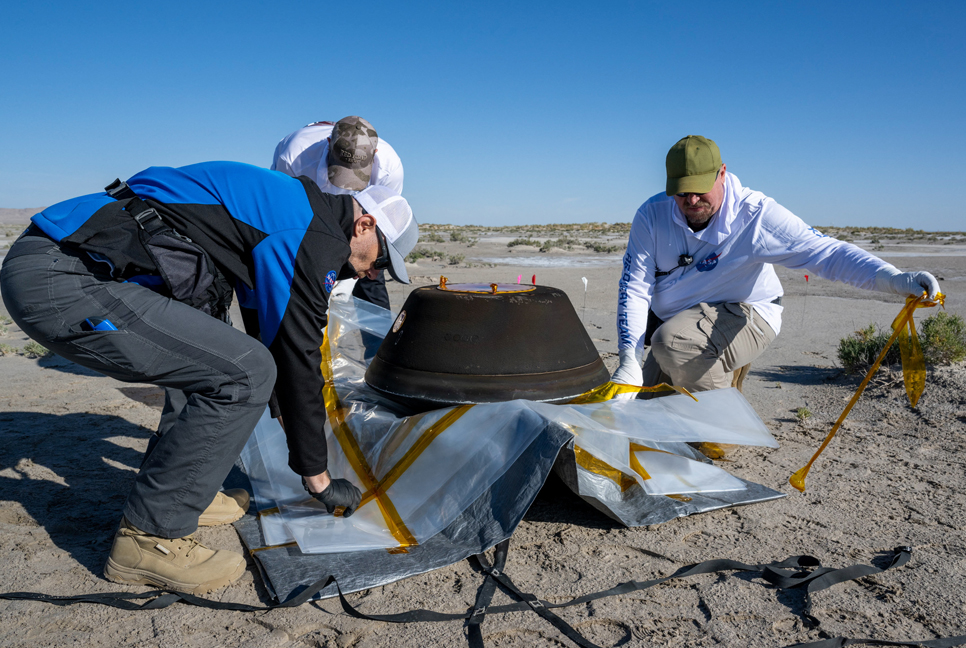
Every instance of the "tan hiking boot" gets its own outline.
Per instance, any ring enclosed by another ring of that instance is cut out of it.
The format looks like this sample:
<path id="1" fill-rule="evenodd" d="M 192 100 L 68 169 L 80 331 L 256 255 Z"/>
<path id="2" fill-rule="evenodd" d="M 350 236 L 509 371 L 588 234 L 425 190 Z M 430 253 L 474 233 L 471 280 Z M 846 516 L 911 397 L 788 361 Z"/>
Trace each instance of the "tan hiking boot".
<path id="1" fill-rule="evenodd" d="M 243 555 L 230 551 L 209 549 L 190 536 L 174 539 L 167 539 L 149 535 L 122 519 L 121 525 L 115 536 L 113 546 L 104 571 L 105 577 L 113 582 L 151 585 L 192 594 L 204 594 L 234 582 L 245 572 L 246 564 Z"/>
<path id="2" fill-rule="evenodd" d="M 201 515 L 198 522 L 199 526 L 216 526 L 231 523 L 241 518 L 248 511 L 250 500 L 249 493 L 244 489 L 232 489 L 218 492 L 212 502 Z"/>

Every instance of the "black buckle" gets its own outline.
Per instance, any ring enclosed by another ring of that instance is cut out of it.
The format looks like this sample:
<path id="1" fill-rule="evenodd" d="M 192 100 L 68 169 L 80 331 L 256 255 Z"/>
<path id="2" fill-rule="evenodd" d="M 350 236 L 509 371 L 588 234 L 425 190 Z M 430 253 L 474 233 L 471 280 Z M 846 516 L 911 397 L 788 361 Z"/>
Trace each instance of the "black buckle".
<path id="1" fill-rule="evenodd" d="M 140 229 L 146 231 L 149 235 L 153 235 L 166 228 L 164 221 L 158 212 L 153 208 L 149 206 L 128 187 L 125 182 L 123 187 L 116 187 L 118 193 L 126 191 L 130 193 L 130 198 L 124 208 L 131 216 L 135 221 Z"/>
<path id="2" fill-rule="evenodd" d="M 104 189 L 107 194 L 116 200 L 122 200 L 136 197 L 135 192 L 131 189 L 127 183 L 118 179 L 116 179 Z"/>
<path id="3" fill-rule="evenodd" d="M 154 218 L 163 223 L 163 221 L 157 211 L 152 208 L 148 208 L 148 209 L 132 215 L 134 219 L 142 230 L 146 230 L 145 224 Z"/>

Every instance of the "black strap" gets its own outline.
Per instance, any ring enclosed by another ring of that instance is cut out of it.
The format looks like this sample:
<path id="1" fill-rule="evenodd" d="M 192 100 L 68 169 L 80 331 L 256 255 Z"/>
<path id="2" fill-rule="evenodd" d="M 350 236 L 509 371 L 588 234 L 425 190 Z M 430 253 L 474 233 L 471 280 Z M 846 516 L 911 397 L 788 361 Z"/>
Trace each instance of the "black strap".
<path id="1" fill-rule="evenodd" d="M 812 572 L 789 572 L 781 568 L 765 567 L 762 575 L 765 580 L 780 589 L 804 588 L 806 598 L 804 612 L 807 621 L 813 627 L 817 627 L 821 622 L 811 614 L 812 606 L 812 594 L 840 583 L 881 573 L 894 567 L 901 567 L 911 559 L 912 547 L 902 546 L 894 549 L 888 564 L 883 568 L 859 564 L 840 569 L 817 566 Z"/>
<path id="2" fill-rule="evenodd" d="M 137 197 L 135 193 L 126 182 L 122 181 L 118 178 L 106 187 L 104 190 L 108 195 L 116 200 L 124 200 Z"/>
<path id="3" fill-rule="evenodd" d="M 670 576 L 646 581 L 627 581 L 606 590 L 584 595 L 563 603 L 554 604 L 543 602 L 547 608 L 560 608 L 583 604 L 609 597 L 643 590 L 676 579 L 697 575 L 727 571 L 763 571 L 767 567 L 794 567 L 805 568 L 811 565 L 817 565 L 819 561 L 809 556 L 793 556 L 780 562 L 763 565 L 753 565 L 731 560 L 720 559 L 707 561 L 682 568 Z M 528 605 L 521 603 L 490 607 L 490 613 L 500 613 L 520 611 L 528 609 Z"/>
<path id="4" fill-rule="evenodd" d="M 117 200 L 128 200 L 124 208 L 134 219 L 140 228 L 150 236 L 171 228 L 164 224 L 159 213 L 148 205 L 131 189 L 127 183 L 117 179 L 105 188 L 105 192 L 111 197 Z"/>
<path id="5" fill-rule="evenodd" d="M 153 208 L 149 206 L 140 198 L 136 196 L 130 199 L 123 209 L 131 214 L 138 225 L 149 237 L 167 230 L 172 230 L 163 221 L 159 213 Z"/>
<path id="6" fill-rule="evenodd" d="M 499 584 L 515 596 L 523 601 L 526 606 L 552 625 L 576 644 L 582 648 L 601 648 L 585 638 L 569 624 L 548 609 L 548 604 L 532 594 L 521 592 L 504 572 L 492 568 L 489 573 Z"/>
<path id="7" fill-rule="evenodd" d="M 521 601 L 530 609 L 547 621 L 575 643 L 583 648 L 599 648 L 584 637 L 562 619 L 548 610 L 544 602 L 532 594 L 521 592 L 504 572 L 509 543 L 509 538 L 499 544 L 496 548 L 493 567 L 488 564 L 483 553 L 474 557 L 483 570 L 487 577 L 479 591 L 476 604 L 467 624 L 470 648 L 484 648 L 480 626 L 485 617 L 486 609 L 498 584 Z"/>
<path id="8" fill-rule="evenodd" d="M 853 645 L 892 646 L 912 646 L 930 648 L 951 648 L 966 644 L 966 636 L 958 636 L 911 642 L 869 639 L 836 637 L 808 643 L 792 645 L 786 648 L 840 648 Z"/>
<path id="9" fill-rule="evenodd" d="M 642 582 L 628 581 L 606 590 L 584 595 L 563 603 L 552 604 L 520 591 L 501 570 L 490 568 L 486 573 L 520 600 L 520 602 L 486 608 L 485 613 L 498 614 L 531 610 L 535 611 L 580 646 L 592 646 L 582 636 L 549 610 L 583 604 L 604 598 L 643 590 L 673 580 L 697 575 L 728 571 L 762 572 L 763 577 L 776 587 L 783 589 L 806 588 L 806 596 L 839 583 L 883 572 L 888 569 L 906 564 L 911 556 L 911 547 L 896 548 L 888 565 L 882 569 L 866 565 L 856 565 L 841 569 L 823 568 L 817 558 L 806 555 L 792 556 L 782 561 L 766 564 L 750 564 L 724 559 L 712 560 L 684 567 L 669 576 Z M 342 609 L 355 618 L 395 623 L 468 619 L 476 613 L 477 606 L 467 614 L 442 613 L 421 609 L 389 615 L 367 615 L 355 610 L 339 590 Z M 816 626 L 818 622 L 810 613 L 810 597 L 806 603 L 806 615 Z M 485 557 L 476 556 L 479 562 L 485 566 Z"/>
<path id="10" fill-rule="evenodd" d="M 192 594 L 162 589 L 139 593 L 111 592 L 69 596 L 55 596 L 39 593 L 22 592 L 0 593 L 0 599 L 40 601 L 60 606 L 65 606 L 80 603 L 98 604 L 126 610 L 148 610 L 165 608 L 179 601 L 187 604 L 210 609 L 250 612 L 270 610 L 280 608 L 296 607 L 303 604 L 334 581 L 334 577 L 328 576 L 313 583 L 283 602 L 268 606 L 254 606 L 246 604 L 217 601 L 200 597 Z M 136 603 L 140 600 L 145 600 L 145 603 Z"/>
<path id="11" fill-rule="evenodd" d="M 667 276 L 679 268 L 685 268 L 691 265 L 695 259 L 689 254 L 686 253 L 679 255 L 678 264 L 668 271 L 661 271 L 655 268 L 655 277 Z"/>
<path id="12" fill-rule="evenodd" d="M 494 569 L 499 572 L 504 571 L 509 545 L 509 538 L 496 546 L 494 557 L 494 565 L 487 564 L 484 554 L 480 554 L 472 558 L 486 575 L 484 582 L 479 588 L 473 610 L 466 624 L 468 641 L 470 648 L 483 648 L 484 644 L 480 627 L 485 619 L 487 609 L 496 590 L 497 581 L 493 574 Z"/>
<path id="13" fill-rule="evenodd" d="M 482 554 L 475 556 L 476 561 L 482 566 L 487 577 L 478 593 L 475 605 L 467 613 L 459 614 L 440 613 L 423 609 L 412 610 L 408 612 L 385 615 L 369 615 L 358 611 L 345 598 L 337 584 L 341 604 L 345 612 L 353 617 L 368 620 L 395 623 L 432 622 L 466 619 L 468 639 L 472 648 L 481 648 L 483 644 L 480 626 L 487 612 L 504 611 L 509 607 L 514 611 L 531 609 L 555 627 L 572 641 L 582 648 L 601 648 L 589 641 L 562 619 L 547 609 L 548 604 L 534 595 L 520 591 L 502 571 L 504 565 L 510 540 L 506 540 L 497 545 L 494 566 L 490 567 Z M 496 582 L 521 601 L 517 604 L 495 608 L 486 608 L 495 590 Z"/>
<path id="14" fill-rule="evenodd" d="M 810 556 L 793 556 L 779 562 L 757 565 L 730 560 L 712 560 L 683 567 L 670 576 L 646 581 L 628 581 L 603 591 L 587 594 L 563 603 L 551 604 L 519 589 L 504 572 L 509 543 L 505 541 L 497 545 L 492 567 L 482 555 L 475 557 L 487 576 L 478 593 L 474 607 L 464 613 L 444 613 L 422 609 L 387 615 L 369 615 L 358 611 L 346 599 L 334 577 L 329 576 L 314 582 L 279 604 L 262 606 L 216 601 L 189 594 L 162 590 L 156 590 L 140 593 L 104 593 L 62 597 L 22 592 L 0 593 L 0 599 L 40 601 L 62 606 L 78 603 L 94 603 L 127 610 L 160 609 L 177 602 L 213 609 L 252 612 L 299 606 L 330 585 L 335 584 L 343 610 L 354 618 L 392 623 L 433 622 L 466 620 L 469 637 L 473 648 L 482 646 L 481 624 L 487 614 L 533 610 L 576 644 L 585 648 L 597 648 L 550 610 L 582 604 L 608 597 L 643 590 L 668 581 L 696 575 L 728 571 L 759 571 L 768 583 L 780 589 L 804 589 L 807 597 L 805 615 L 817 626 L 818 620 L 811 616 L 811 594 L 840 583 L 881 573 L 889 569 L 905 565 L 911 558 L 911 547 L 896 547 L 887 565 L 882 568 L 862 564 L 838 569 L 822 567 L 818 560 Z M 871 639 L 832 638 L 788 648 L 834 648 L 862 644 L 885 646 L 925 646 L 929 648 L 950 648 L 966 644 L 966 635 L 915 642 L 901 642 Z M 497 583 L 520 601 L 499 606 L 488 606 Z"/>

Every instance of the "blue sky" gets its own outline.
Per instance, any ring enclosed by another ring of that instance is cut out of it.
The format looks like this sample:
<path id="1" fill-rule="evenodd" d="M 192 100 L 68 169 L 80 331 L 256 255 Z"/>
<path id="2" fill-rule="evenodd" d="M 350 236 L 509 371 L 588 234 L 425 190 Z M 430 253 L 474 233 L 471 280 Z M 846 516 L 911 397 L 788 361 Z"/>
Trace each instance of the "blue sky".
<path id="1" fill-rule="evenodd" d="M 962 191 L 966 169 L 966 2 L 624 2 L 386 3 L 272 2 L 81 2 L 4 0 L 0 11 L 0 207 L 35 207 L 98 190 L 117 176 L 125 178 L 148 166 L 226 159 L 268 166 L 277 140 L 305 123 L 357 114 L 367 117 L 401 155 L 405 169 L 405 194 L 422 222 L 493 225 L 630 220 L 643 200 L 664 188 L 664 154 L 677 139 L 691 133 L 716 140 L 729 169 L 747 186 L 765 192 L 810 223 L 964 230 Z"/>

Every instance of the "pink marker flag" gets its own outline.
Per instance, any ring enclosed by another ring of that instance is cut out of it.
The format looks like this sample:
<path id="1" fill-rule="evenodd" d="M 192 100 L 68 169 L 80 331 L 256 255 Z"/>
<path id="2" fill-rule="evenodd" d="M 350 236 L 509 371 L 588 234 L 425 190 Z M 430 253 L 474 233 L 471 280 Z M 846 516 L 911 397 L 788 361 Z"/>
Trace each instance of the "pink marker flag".
<path id="1" fill-rule="evenodd" d="M 522 274 L 520 275 L 518 275 L 518 282 L 516 283 L 520 284 L 522 281 Z"/>
<path id="2" fill-rule="evenodd" d="M 536 280 L 535 273 L 532 278 L 532 285 L 536 285 Z"/>

